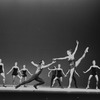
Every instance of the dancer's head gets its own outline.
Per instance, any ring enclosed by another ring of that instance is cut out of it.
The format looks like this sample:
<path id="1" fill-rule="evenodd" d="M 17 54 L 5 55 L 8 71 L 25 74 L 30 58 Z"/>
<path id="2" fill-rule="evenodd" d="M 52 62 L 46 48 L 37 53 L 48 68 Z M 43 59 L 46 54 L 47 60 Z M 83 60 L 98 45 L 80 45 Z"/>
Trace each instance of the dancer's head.
<path id="1" fill-rule="evenodd" d="M 0 64 L 2 61 L 2 59 L 0 59 Z"/>
<path id="2" fill-rule="evenodd" d="M 45 64 L 44 60 L 40 60 L 39 65 L 44 65 Z"/>
<path id="3" fill-rule="evenodd" d="M 72 53 L 72 51 L 71 50 L 67 50 L 67 54 L 69 57 Z"/>
<path id="4" fill-rule="evenodd" d="M 62 67 L 61 66 L 61 64 L 58 64 L 58 68 Z"/>
<path id="5" fill-rule="evenodd" d="M 96 63 L 95 59 L 94 61 L 93 59 L 92 64 L 95 65 Z"/>
<path id="6" fill-rule="evenodd" d="M 24 66 L 23 64 L 23 68 L 26 68 L 25 64 Z"/>
<path id="7" fill-rule="evenodd" d="M 15 66 L 17 66 L 17 64 L 19 63 L 15 62 Z"/>

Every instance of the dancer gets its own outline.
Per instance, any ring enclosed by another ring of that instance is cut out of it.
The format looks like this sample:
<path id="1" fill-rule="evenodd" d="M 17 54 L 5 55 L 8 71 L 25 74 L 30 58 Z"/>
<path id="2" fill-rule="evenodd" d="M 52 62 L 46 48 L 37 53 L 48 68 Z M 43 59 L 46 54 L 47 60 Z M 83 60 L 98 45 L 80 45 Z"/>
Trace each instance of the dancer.
<path id="1" fill-rule="evenodd" d="M 50 87 L 53 87 L 53 81 L 56 76 L 56 67 L 55 65 L 53 69 L 50 69 L 48 66 L 48 70 L 50 70 L 48 74 L 48 77 L 50 77 L 50 72 L 51 74 L 51 82 Z"/>
<path id="2" fill-rule="evenodd" d="M 98 83 L 99 79 L 97 74 L 97 70 L 100 69 L 100 67 L 96 65 L 96 61 L 94 59 L 92 62 L 93 65 L 91 66 L 90 67 L 87 71 L 83 71 L 83 73 L 86 73 L 90 71 L 91 69 L 91 73 L 88 79 L 88 83 L 86 89 L 88 89 L 90 84 L 90 81 L 93 76 L 96 78 L 96 89 L 98 89 Z"/>
<path id="3" fill-rule="evenodd" d="M 56 79 L 58 82 L 60 87 L 63 88 L 63 87 L 61 83 L 62 82 L 62 78 L 66 76 L 62 68 L 61 69 L 61 64 L 58 64 L 58 68 L 56 68 L 56 77 L 54 78 L 52 86 L 54 86 Z"/>
<path id="4" fill-rule="evenodd" d="M 23 82 L 15 87 L 16 88 L 20 87 L 20 86 L 31 82 L 35 80 L 39 82 L 40 83 L 35 84 L 34 87 L 36 90 L 37 88 L 38 87 L 36 86 L 41 85 L 45 83 L 43 79 L 38 76 L 42 73 L 42 72 L 44 68 L 46 68 L 55 63 L 55 61 L 52 61 L 52 63 L 45 65 L 45 63 L 42 59 L 39 63 L 40 64 L 36 64 L 32 61 L 31 63 L 36 67 L 37 67 L 36 71 L 34 75 L 32 75 L 32 77 L 28 79 L 28 80 Z"/>
<path id="5" fill-rule="evenodd" d="M 0 59 L 0 74 L 3 78 L 3 87 L 7 87 L 5 85 L 5 75 L 4 64 L 2 63 L 2 59 Z"/>
<path id="6" fill-rule="evenodd" d="M 23 65 L 23 67 L 20 71 L 22 79 L 21 77 L 22 80 L 23 78 L 25 82 L 27 79 L 27 71 L 32 77 L 32 75 L 26 67 L 26 65 Z M 26 87 L 26 85 L 23 86 Z"/>
<path id="7" fill-rule="evenodd" d="M 19 76 L 18 72 L 19 73 L 21 74 L 18 66 L 17 67 L 18 63 L 16 61 L 15 64 L 7 74 L 8 74 L 12 71 L 13 71 L 12 74 L 13 81 L 12 82 L 14 87 L 15 83 L 15 79 L 17 76 L 20 80 L 20 84 L 21 82 L 21 78 L 23 77 Z"/>
<path id="8" fill-rule="evenodd" d="M 72 80 L 73 79 L 75 83 L 75 87 L 77 88 L 77 85 L 76 80 L 74 76 L 74 71 L 76 73 L 77 73 L 78 77 L 79 76 L 77 72 L 76 71 L 76 67 L 80 64 L 81 61 L 85 56 L 88 51 L 89 47 L 86 48 L 84 52 L 84 53 L 81 58 L 79 58 L 76 62 L 75 59 L 75 55 L 78 48 L 79 42 L 77 41 L 75 42 L 77 43 L 74 51 L 72 54 L 71 50 L 67 50 L 67 54 L 68 56 L 63 57 L 59 58 L 55 58 L 52 60 L 61 60 L 68 59 L 69 64 L 70 66 L 69 65 L 70 68 L 66 74 L 67 77 L 67 75 L 70 71 L 69 83 L 68 88 L 72 87 L 71 86 Z"/>

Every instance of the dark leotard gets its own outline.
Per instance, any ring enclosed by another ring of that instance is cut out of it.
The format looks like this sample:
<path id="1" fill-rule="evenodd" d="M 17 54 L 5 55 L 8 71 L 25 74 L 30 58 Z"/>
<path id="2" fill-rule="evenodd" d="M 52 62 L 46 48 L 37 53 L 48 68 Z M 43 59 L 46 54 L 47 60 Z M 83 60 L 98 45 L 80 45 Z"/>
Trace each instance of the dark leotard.
<path id="1" fill-rule="evenodd" d="M 0 67 L 0 73 L 3 73 L 2 66 L 1 64 Z"/>
<path id="2" fill-rule="evenodd" d="M 27 77 L 26 71 L 27 72 L 26 70 L 22 70 L 22 77 Z"/>
<path id="3" fill-rule="evenodd" d="M 57 76 L 58 78 L 63 77 L 63 75 L 62 70 L 56 70 L 57 72 Z"/>
<path id="4" fill-rule="evenodd" d="M 68 60 L 70 66 L 70 70 L 71 69 L 75 67 L 75 60 Z"/>
<path id="5" fill-rule="evenodd" d="M 18 74 L 18 68 L 13 68 L 13 72 L 12 75 L 17 76 Z"/>
<path id="6" fill-rule="evenodd" d="M 91 70 L 91 74 L 95 76 L 96 74 L 97 76 L 97 68 L 92 67 Z"/>

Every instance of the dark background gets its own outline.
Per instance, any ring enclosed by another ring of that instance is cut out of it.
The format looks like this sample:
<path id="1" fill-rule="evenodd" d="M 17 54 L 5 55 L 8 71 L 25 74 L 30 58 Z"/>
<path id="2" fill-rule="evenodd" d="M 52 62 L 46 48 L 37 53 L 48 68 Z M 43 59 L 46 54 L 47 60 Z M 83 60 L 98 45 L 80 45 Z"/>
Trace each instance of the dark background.
<path id="1" fill-rule="evenodd" d="M 87 83 L 88 77 L 90 73 L 90 72 L 84 75 L 81 71 L 86 70 L 90 67 L 92 60 L 96 59 L 97 65 L 100 65 L 99 59 L 100 55 L 99 41 L 100 25 L 99 20 L 100 16 L 99 15 L 100 10 L 99 4 L 99 0 L 0 0 L 0 58 L 2 59 L 5 66 L 5 72 L 7 73 L 11 68 L 17 60 L 19 68 L 21 69 L 24 63 L 30 71 L 31 73 L 35 73 L 36 68 L 30 63 L 32 60 L 37 63 L 42 59 L 47 63 L 45 64 L 51 63 L 53 57 L 63 57 L 67 55 L 66 52 L 69 49 L 75 50 L 74 49 L 76 45 L 76 40 L 79 40 L 80 44 L 77 52 L 75 56 L 76 60 L 80 57 L 81 57 L 86 47 L 88 46 L 90 47 L 89 52 L 81 63 L 77 69 L 77 71 L 80 75 L 82 77 L 78 78 L 76 75 L 76 78 L 78 82 L 78 86 L 81 88 L 85 88 Z M 44 86 L 49 86 L 50 82 L 50 78 L 47 77 L 48 70 L 46 68 L 41 75 L 41 76 L 46 82 Z M 57 61 L 56 65 L 56 67 L 59 62 L 64 70 L 65 74 L 66 73 L 68 69 L 68 64 L 67 60 L 62 60 L 64 61 Z M 6 82 L 7 84 L 11 84 L 12 80 L 11 74 L 9 74 L 6 78 Z M 63 84 L 66 88 L 68 86 L 68 78 L 64 78 Z M 95 77 L 91 82 L 92 82 L 90 86 L 95 87 Z M 0 75 L 0 83 L 2 83 L 2 79 Z M 34 84 L 34 82 L 33 82 L 29 84 Z M 52 65 L 51 68 L 53 67 Z"/>

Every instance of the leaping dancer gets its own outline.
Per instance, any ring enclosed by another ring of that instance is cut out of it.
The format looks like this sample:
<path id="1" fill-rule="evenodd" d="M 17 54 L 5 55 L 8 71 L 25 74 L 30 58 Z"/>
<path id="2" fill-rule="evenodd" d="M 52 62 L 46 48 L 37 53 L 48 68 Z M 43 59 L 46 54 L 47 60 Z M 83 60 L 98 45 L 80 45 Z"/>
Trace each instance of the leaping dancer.
<path id="1" fill-rule="evenodd" d="M 35 74 L 32 75 L 31 78 L 30 78 L 27 80 L 23 82 L 15 87 L 16 88 L 20 87 L 20 86 L 31 82 L 35 80 L 39 82 L 40 83 L 35 84 L 34 87 L 36 90 L 37 88 L 38 87 L 36 86 L 41 85 L 45 83 L 43 79 L 38 76 L 42 73 L 43 69 L 48 67 L 55 63 L 57 61 L 52 61 L 52 63 L 45 65 L 45 63 L 42 59 L 39 63 L 40 64 L 36 64 L 32 61 L 31 63 L 36 67 L 37 67 Z"/>
<path id="2" fill-rule="evenodd" d="M 28 69 L 27 70 L 26 65 L 23 65 L 23 67 L 20 71 L 22 78 L 20 79 L 24 79 L 25 82 L 27 79 L 27 73 L 31 75 L 32 77 L 32 75 Z M 24 87 L 26 87 L 25 84 Z"/>
<path id="3" fill-rule="evenodd" d="M 93 65 L 91 66 L 90 67 L 87 71 L 83 71 L 83 73 L 86 73 L 90 71 L 91 69 L 91 73 L 88 79 L 88 83 L 86 89 L 88 89 L 90 84 L 90 81 L 93 76 L 95 76 L 96 80 L 96 89 L 98 89 L 98 83 L 99 79 L 97 74 L 97 70 L 100 69 L 100 67 L 96 65 L 96 61 L 94 59 L 92 62 Z"/>
<path id="4" fill-rule="evenodd" d="M 73 53 L 72 52 L 71 50 L 67 50 L 67 54 L 68 56 L 63 57 L 59 58 L 55 58 L 52 60 L 61 60 L 68 59 L 69 64 L 70 66 L 69 65 L 70 68 L 66 74 L 67 77 L 67 75 L 70 71 L 69 83 L 68 88 L 70 88 L 71 87 L 72 79 L 74 80 L 76 88 L 77 86 L 76 79 L 74 75 L 75 72 L 78 76 L 79 76 L 75 69 L 76 69 L 76 68 L 80 63 L 81 61 L 85 56 L 88 51 L 89 47 L 86 48 L 84 52 L 84 53 L 81 58 L 79 58 L 76 62 L 75 59 L 75 55 L 78 48 L 79 43 L 80 42 L 76 41 L 77 44 Z"/>
<path id="5" fill-rule="evenodd" d="M 5 85 L 5 75 L 4 64 L 2 63 L 2 59 L 0 59 L 0 74 L 3 78 L 3 87 L 7 87 Z"/>
<path id="6" fill-rule="evenodd" d="M 21 83 L 21 79 L 22 77 L 18 74 L 20 73 L 21 75 L 18 65 L 17 67 L 18 63 L 16 61 L 15 64 L 10 70 L 7 74 L 9 74 L 12 70 L 12 74 L 13 82 L 12 80 L 13 84 L 14 87 L 15 83 L 15 79 L 17 76 L 20 80 L 20 84 Z"/>

